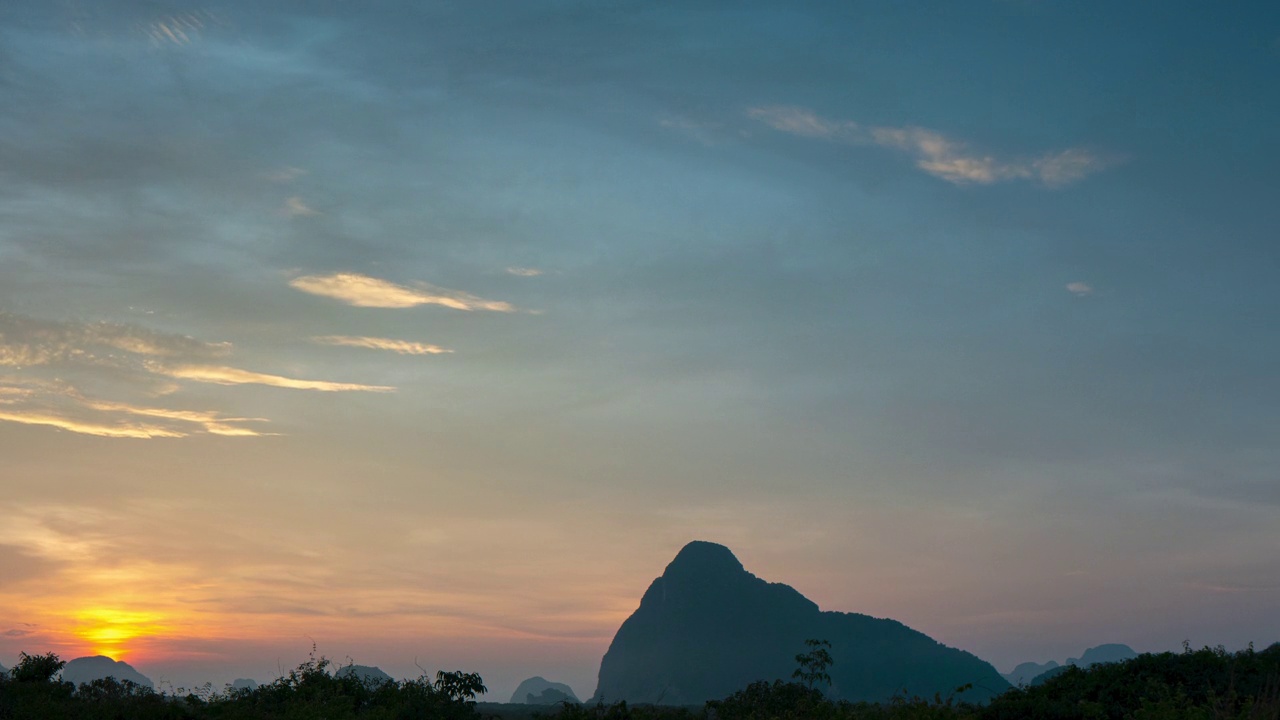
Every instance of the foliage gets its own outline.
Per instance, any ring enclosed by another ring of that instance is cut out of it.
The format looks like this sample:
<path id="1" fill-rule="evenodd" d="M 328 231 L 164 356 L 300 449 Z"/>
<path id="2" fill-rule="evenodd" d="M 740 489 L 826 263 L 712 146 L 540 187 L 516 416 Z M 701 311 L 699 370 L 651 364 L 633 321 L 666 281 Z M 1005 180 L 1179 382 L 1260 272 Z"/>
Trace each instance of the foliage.
<path id="1" fill-rule="evenodd" d="M 829 652 L 831 645 L 828 640 L 808 639 L 804 642 L 810 649 L 809 653 L 798 654 L 795 658 L 799 667 L 793 672 L 792 679 L 797 679 L 808 688 L 812 690 L 820 683 L 830 685 L 832 681 L 830 676 L 826 671 L 834 662 Z"/>
<path id="2" fill-rule="evenodd" d="M 816 687 L 819 677 L 796 675 L 805 682 L 759 681 L 725 698 L 696 708 L 617 704 L 588 706 L 566 702 L 545 717 L 563 720 L 1280 720 L 1280 647 L 1227 653 L 1223 648 L 1143 655 L 1131 661 L 1069 669 L 1039 686 L 1010 690 L 983 707 L 961 701 L 965 687 L 949 697 L 922 698 L 899 695 L 884 703 L 831 701 Z M 338 720 L 480 719 L 474 699 L 486 690 L 479 675 L 457 671 L 404 681 L 367 682 L 352 674 L 332 674 L 330 660 L 314 656 L 276 681 L 253 690 L 204 688 L 165 695 L 127 681 L 101 680 L 76 687 L 54 679 L 64 663 L 51 653 L 34 656 L 23 654 L 16 668 L 0 676 L 0 720 L 184 720 L 239 719 Z M 820 643 L 796 658 L 802 672 L 823 673 L 830 660 L 814 653 L 830 646 Z"/>
<path id="3" fill-rule="evenodd" d="M 1223 647 L 1193 651 L 1185 645 L 1182 653 L 1147 654 L 1126 662 L 1095 665 L 1086 670 L 1073 666 L 1039 686 L 1012 690 L 998 697 L 980 713 L 983 720 L 1021 720 L 1025 718 L 1060 718 L 1168 720 L 1194 718 L 1280 720 L 1280 645 L 1258 652 L 1251 649 L 1229 654 Z"/>
<path id="4" fill-rule="evenodd" d="M 475 698 L 486 690 L 481 677 L 475 673 L 440 671 L 433 680 L 425 676 L 405 681 L 367 682 L 352 674 L 332 675 L 330 659 L 313 656 L 278 680 L 252 690 L 227 688 L 221 693 L 208 686 L 165 695 L 131 682 L 108 678 L 76 686 L 52 679 L 64 664 L 56 655 L 30 656 L 25 654 L 7 678 L 0 680 L 0 720 L 202 720 L 219 718 L 252 720 L 281 718 L 295 720 L 358 718 L 362 720 L 462 720 L 480 717 L 475 709 Z"/>
<path id="5" fill-rule="evenodd" d="M 49 682 L 66 665 L 65 661 L 60 660 L 57 655 L 51 652 L 43 655 L 29 655 L 23 652 L 17 665 L 9 671 L 11 678 L 18 682 Z"/>

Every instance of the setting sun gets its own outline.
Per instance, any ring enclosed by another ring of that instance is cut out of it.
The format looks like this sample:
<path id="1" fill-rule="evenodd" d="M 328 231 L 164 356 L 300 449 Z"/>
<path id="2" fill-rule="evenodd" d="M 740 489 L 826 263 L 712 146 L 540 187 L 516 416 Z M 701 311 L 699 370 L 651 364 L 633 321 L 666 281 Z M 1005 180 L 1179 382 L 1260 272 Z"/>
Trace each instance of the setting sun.
<path id="1" fill-rule="evenodd" d="M 160 614 L 149 612 L 129 611 L 112 608 L 93 608 L 80 611 L 74 616 L 76 625 L 75 636 L 87 645 L 93 654 L 106 656 L 119 661 L 131 652 L 130 641 L 155 635 L 162 630 Z"/>

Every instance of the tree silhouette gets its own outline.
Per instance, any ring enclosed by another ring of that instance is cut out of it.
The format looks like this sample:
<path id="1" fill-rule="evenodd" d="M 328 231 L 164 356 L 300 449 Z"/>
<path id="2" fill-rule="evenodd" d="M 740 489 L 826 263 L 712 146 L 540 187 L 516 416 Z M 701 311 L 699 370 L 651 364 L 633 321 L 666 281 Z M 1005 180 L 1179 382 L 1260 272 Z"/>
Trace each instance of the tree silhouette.
<path id="1" fill-rule="evenodd" d="M 811 650 L 806 653 L 798 654 L 795 658 L 799 666 L 792 674 L 792 678 L 798 679 L 810 690 L 814 689 L 820 683 L 831 685 L 832 681 L 826 669 L 835 664 L 829 652 L 831 645 L 828 640 L 808 639 L 804 642 Z"/>

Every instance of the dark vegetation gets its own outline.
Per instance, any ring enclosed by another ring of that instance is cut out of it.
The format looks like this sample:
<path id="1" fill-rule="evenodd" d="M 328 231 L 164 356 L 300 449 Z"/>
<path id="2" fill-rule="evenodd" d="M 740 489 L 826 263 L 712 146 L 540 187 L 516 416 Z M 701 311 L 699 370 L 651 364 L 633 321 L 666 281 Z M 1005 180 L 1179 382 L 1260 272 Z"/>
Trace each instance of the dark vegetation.
<path id="1" fill-rule="evenodd" d="M 826 642 L 811 641 L 808 652 L 798 655 L 793 681 L 759 681 L 723 699 L 692 707 L 615 704 L 582 705 L 568 702 L 552 709 L 475 703 L 475 697 L 486 690 L 479 675 L 460 672 L 439 672 L 434 679 L 373 682 L 331 673 L 329 660 L 313 658 L 274 682 L 252 690 L 212 691 L 208 686 L 195 692 L 162 694 L 136 684 L 106 679 L 76 687 L 55 680 L 63 662 L 55 655 L 22 655 L 18 665 L 0 678 L 0 719 L 6 720 L 271 718 L 340 720 L 345 718 L 378 719 L 542 718 L 546 720 L 1068 720 L 1280 720 L 1280 645 L 1231 653 L 1222 648 L 1144 655 L 1130 661 L 1095 665 L 1087 669 L 1071 667 L 1039 686 L 1014 688 L 981 705 L 966 702 L 967 687 L 926 698 L 898 695 L 884 703 L 833 701 L 827 697 L 828 669 L 835 664 Z"/>
<path id="2" fill-rule="evenodd" d="M 364 720 L 406 720 L 420 718 L 451 720 L 477 717 L 475 696 L 487 691 L 479 674 L 459 672 L 438 672 L 432 681 L 425 676 L 405 681 L 366 681 L 352 673 L 330 673 L 330 660 L 314 657 L 275 681 L 252 690 L 228 688 L 216 693 L 210 686 L 166 695 L 135 683 L 108 678 L 76 686 L 56 681 L 55 676 L 65 663 L 53 654 L 31 656 L 24 653 L 7 677 L 0 678 L 0 720 L 172 720 L 237 719 L 338 720 L 355 717 Z"/>

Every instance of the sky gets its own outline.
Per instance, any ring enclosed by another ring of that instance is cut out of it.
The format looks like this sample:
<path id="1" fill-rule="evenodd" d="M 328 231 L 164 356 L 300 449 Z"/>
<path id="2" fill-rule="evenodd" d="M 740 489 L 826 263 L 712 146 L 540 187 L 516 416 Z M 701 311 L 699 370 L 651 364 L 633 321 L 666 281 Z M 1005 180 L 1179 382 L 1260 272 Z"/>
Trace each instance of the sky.
<path id="1" fill-rule="evenodd" d="M 1268 2 L 997 0 L 870 2 L 564 0 L 179 2 L 175 0 L 6 0 L 0 8 L 0 665 L 26 651 L 121 658 L 166 687 L 275 677 L 315 652 L 409 677 L 442 668 L 481 672 L 497 701 L 533 674 L 568 683 L 586 698 L 612 635 L 680 547 L 694 538 L 727 544 L 755 575 L 790 584 L 824 608 L 893 618 L 1007 670 L 1020 661 L 1061 660 L 1108 641 L 1146 651 L 1280 641 L 1280 281 L 1280 83 L 1280 8 Z"/>

